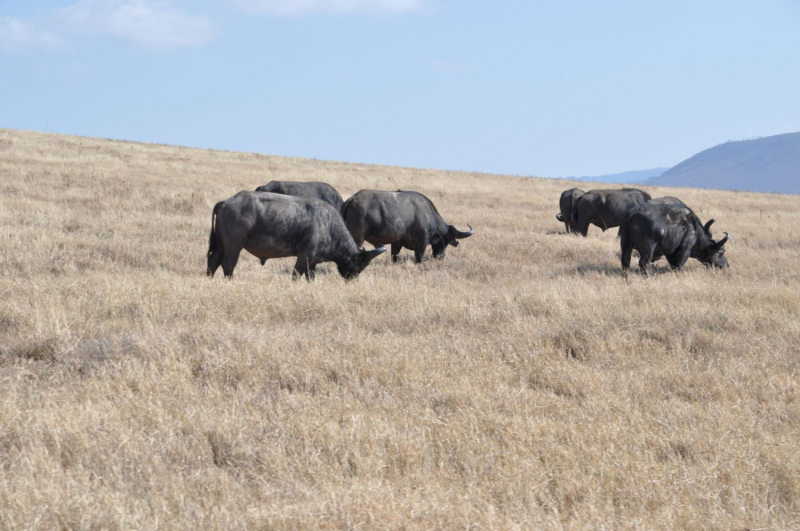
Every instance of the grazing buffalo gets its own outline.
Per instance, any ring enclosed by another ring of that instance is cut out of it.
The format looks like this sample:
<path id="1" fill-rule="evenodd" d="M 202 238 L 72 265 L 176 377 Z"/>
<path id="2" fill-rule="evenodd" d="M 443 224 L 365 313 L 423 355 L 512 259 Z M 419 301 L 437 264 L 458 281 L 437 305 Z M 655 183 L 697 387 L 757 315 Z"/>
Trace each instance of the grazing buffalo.
<path id="1" fill-rule="evenodd" d="M 645 192 L 635 189 L 624 189 L 620 190 L 591 190 L 578 198 L 574 209 L 575 223 L 574 231 L 586 237 L 589 225 L 594 224 L 604 231 L 610 228 L 620 226 L 629 210 L 635 206 L 651 199 L 650 195 Z"/>
<path id="2" fill-rule="evenodd" d="M 556 214 L 558 221 L 564 222 L 567 233 L 574 232 L 575 222 L 574 216 L 575 212 L 575 205 L 578 198 L 586 193 L 578 188 L 573 188 L 562 192 L 559 203 L 560 209 L 560 213 Z"/>
<path id="3" fill-rule="evenodd" d="M 372 259 L 387 250 L 382 248 L 369 251 L 359 248 L 347 230 L 338 210 L 321 200 L 262 192 L 243 191 L 228 199 L 214 205 L 209 243 L 207 274 L 212 277 L 221 264 L 225 276 L 231 278 L 242 248 L 261 259 L 262 266 L 267 259 L 297 256 L 293 274 L 294 278 L 304 274 L 307 280 L 313 279 L 316 264 L 330 260 L 336 263 L 339 273 L 347 279 L 356 278 Z"/>
<path id="4" fill-rule="evenodd" d="M 661 205 L 668 205 L 680 207 L 688 209 L 691 211 L 691 209 L 680 200 L 678 198 L 671 196 L 667 196 L 665 197 L 652 199 L 643 203 L 641 203 L 633 207 L 626 215 L 632 215 L 633 212 L 641 208 L 646 205 L 656 204 Z M 654 255 L 652 261 L 654 262 L 660 260 L 661 255 Z"/>
<path id="5" fill-rule="evenodd" d="M 286 195 L 318 199 L 326 202 L 336 208 L 340 212 L 343 202 L 341 195 L 329 184 L 320 182 L 271 181 L 267 184 L 257 188 L 256 191 L 261 192 L 269 192 Z"/>
<path id="6" fill-rule="evenodd" d="M 396 263 L 400 250 L 404 247 L 414 251 L 416 262 L 421 263 L 427 245 L 431 245 L 434 258 L 444 258 L 446 245 L 458 246 L 458 240 L 471 236 L 474 232 L 470 226 L 470 232 L 462 232 L 444 221 L 431 201 L 425 195 L 415 192 L 399 190 L 395 192 L 368 190 L 362 190 L 347 200 L 342 209 L 342 218 L 358 246 L 367 241 L 375 246 L 391 244 L 392 261 Z"/>
<path id="7" fill-rule="evenodd" d="M 658 204 L 642 204 L 630 211 L 620 228 L 621 248 L 622 254 L 621 259 L 623 270 L 627 270 L 630 266 L 632 250 L 636 249 L 640 256 L 639 266 L 644 271 L 648 271 L 651 263 L 664 255 L 673 269 L 681 270 L 690 256 L 704 263 L 721 268 L 728 267 L 728 262 L 724 255 L 724 246 L 728 239 L 728 234 L 722 239 L 718 241 L 713 240 L 709 229 L 716 219 L 712 219 L 703 226 L 695 214 L 688 208 L 674 205 Z"/>

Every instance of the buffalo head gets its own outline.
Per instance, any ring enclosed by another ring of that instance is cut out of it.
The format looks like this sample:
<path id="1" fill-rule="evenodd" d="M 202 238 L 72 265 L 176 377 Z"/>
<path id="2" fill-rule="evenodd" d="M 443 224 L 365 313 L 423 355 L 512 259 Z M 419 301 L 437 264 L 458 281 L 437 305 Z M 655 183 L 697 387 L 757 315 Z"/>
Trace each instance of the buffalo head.
<path id="1" fill-rule="evenodd" d="M 337 263 L 338 270 L 341 276 L 348 280 L 356 279 L 361 272 L 365 269 L 374 258 L 386 251 L 386 247 L 384 246 L 372 250 L 368 250 L 361 248 L 355 256 L 346 262 Z"/>
<path id="2" fill-rule="evenodd" d="M 703 228 L 710 243 L 705 249 L 701 249 L 696 252 L 696 258 L 706 265 L 721 268 L 725 268 L 729 267 L 725 252 L 724 246 L 730 237 L 726 232 L 725 237 L 720 240 L 716 241 L 711 237 L 710 226 L 717 220 L 713 218 L 706 223 Z"/>
<path id="3" fill-rule="evenodd" d="M 456 246 L 458 245 L 458 239 L 462 239 L 466 238 L 470 236 L 474 233 L 474 229 L 468 224 L 470 230 L 467 232 L 463 232 L 456 229 L 453 225 L 448 225 L 448 231 L 445 237 L 445 243 L 449 245 Z"/>
<path id="4" fill-rule="evenodd" d="M 470 230 L 467 232 L 460 231 L 452 225 L 448 225 L 448 230 L 443 234 L 437 234 L 432 238 L 431 242 L 434 258 L 444 258 L 446 246 L 450 245 L 455 247 L 459 245 L 457 240 L 469 237 L 474 233 L 474 229 L 468 224 Z"/>

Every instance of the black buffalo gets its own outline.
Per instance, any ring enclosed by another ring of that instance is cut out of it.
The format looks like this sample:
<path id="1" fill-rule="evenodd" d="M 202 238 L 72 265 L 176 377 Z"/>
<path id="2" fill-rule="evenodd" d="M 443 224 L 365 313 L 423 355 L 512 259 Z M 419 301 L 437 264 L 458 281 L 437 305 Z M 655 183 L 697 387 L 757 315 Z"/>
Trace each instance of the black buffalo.
<path id="1" fill-rule="evenodd" d="M 564 222 L 567 233 L 574 231 L 575 224 L 575 220 L 573 216 L 575 212 L 575 205 L 578 198 L 586 193 L 578 188 L 573 188 L 562 192 L 559 203 L 560 209 L 560 213 L 556 214 L 558 221 Z"/>
<path id="2" fill-rule="evenodd" d="M 316 265 L 330 260 L 336 263 L 339 273 L 347 279 L 356 278 L 373 258 L 384 252 L 385 248 L 366 251 L 355 244 L 337 209 L 320 200 L 262 192 L 243 191 L 214 205 L 209 243 L 207 274 L 212 277 L 221 264 L 225 277 L 231 277 L 243 248 L 260 259 L 263 265 L 267 259 L 297 256 L 293 276 L 305 275 L 309 281 L 313 278 Z"/>
<path id="3" fill-rule="evenodd" d="M 638 189 L 624 189 L 620 190 L 591 190 L 577 199 L 573 215 L 575 219 L 574 231 L 584 236 L 587 235 L 590 224 L 594 224 L 604 231 L 611 228 L 620 226 L 629 210 L 635 206 L 651 199 L 650 195 Z"/>
<path id="4" fill-rule="evenodd" d="M 622 254 L 621 259 L 623 270 L 628 270 L 633 249 L 637 250 L 640 256 L 639 266 L 643 270 L 648 270 L 653 261 L 664 255 L 673 269 L 681 270 L 690 256 L 704 263 L 721 268 L 728 267 L 724 246 L 728 239 L 728 234 L 718 242 L 713 239 L 709 228 L 716 219 L 712 219 L 703 225 L 695 214 L 688 208 L 675 205 L 645 203 L 629 211 L 620 229 L 621 248 Z"/>
<path id="5" fill-rule="evenodd" d="M 666 197 L 652 199 L 645 202 L 637 205 L 632 208 L 627 215 L 632 215 L 633 212 L 641 208 L 645 205 L 657 204 L 660 205 L 670 205 L 685 208 L 691 210 L 688 206 L 679 199 L 675 197 L 671 196 L 664 196 Z M 654 262 L 660 260 L 661 255 L 655 255 L 652 260 Z"/>
<path id="6" fill-rule="evenodd" d="M 261 192 L 269 192 L 293 196 L 319 199 L 326 202 L 335 208 L 340 211 L 343 203 L 343 199 L 336 189 L 326 183 L 318 182 L 272 181 L 267 184 L 257 188 L 256 191 Z"/>
<path id="7" fill-rule="evenodd" d="M 431 201 L 421 193 L 401 190 L 394 192 L 370 190 L 362 190 L 347 200 L 342 209 L 342 216 L 357 245 L 361 245 L 365 240 L 376 246 L 391 244 L 392 261 L 396 263 L 400 250 L 404 247 L 414 251 L 416 262 L 421 263 L 427 245 L 431 245 L 434 258 L 444 258 L 447 245 L 458 246 L 458 239 L 466 238 L 474 234 L 471 226 L 469 232 L 462 232 L 444 221 Z"/>

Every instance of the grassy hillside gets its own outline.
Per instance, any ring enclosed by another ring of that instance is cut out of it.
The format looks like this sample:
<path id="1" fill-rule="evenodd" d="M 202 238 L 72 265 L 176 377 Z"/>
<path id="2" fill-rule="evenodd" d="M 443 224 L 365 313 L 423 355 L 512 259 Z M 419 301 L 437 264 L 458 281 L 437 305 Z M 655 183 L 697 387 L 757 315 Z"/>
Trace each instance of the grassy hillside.
<path id="1" fill-rule="evenodd" d="M 714 230 L 730 232 L 729 271 L 711 271 L 692 261 L 685 273 L 621 277 L 615 233 L 592 228 L 587 239 L 566 235 L 554 217 L 563 181 L 337 163 L 0 130 L 0 529 L 210 529 L 407 528 L 514 529 L 659 528 L 682 529 L 789 528 L 800 525 L 800 206 L 794 196 L 670 189 L 705 218 L 718 217 Z M 357 282 L 345 283 L 330 265 L 319 267 L 315 283 L 291 282 L 292 258 L 264 265 L 244 252 L 232 281 L 204 277 L 211 208 L 215 201 L 277 179 L 329 181 L 346 197 L 362 188 L 413 189 L 429 194 L 448 223 L 473 225 L 476 234 L 439 261 L 390 263 L 388 253 L 373 262 Z"/>
<path id="2" fill-rule="evenodd" d="M 647 183 L 658 186 L 687 186 L 712 189 L 740 190 L 800 194 L 800 133 L 790 133 L 762 138 L 724 143 L 700 152 L 658 176 L 649 179 Z"/>

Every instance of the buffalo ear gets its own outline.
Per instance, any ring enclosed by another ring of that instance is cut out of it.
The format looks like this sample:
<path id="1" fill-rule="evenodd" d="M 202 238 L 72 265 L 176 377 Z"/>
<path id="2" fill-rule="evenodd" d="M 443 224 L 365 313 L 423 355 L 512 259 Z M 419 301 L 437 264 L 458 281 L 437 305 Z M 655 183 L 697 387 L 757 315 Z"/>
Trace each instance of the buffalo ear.
<path id="1" fill-rule="evenodd" d="M 561 213 L 557 213 L 559 214 L 556 214 L 556 219 L 561 222 L 565 221 Z"/>

